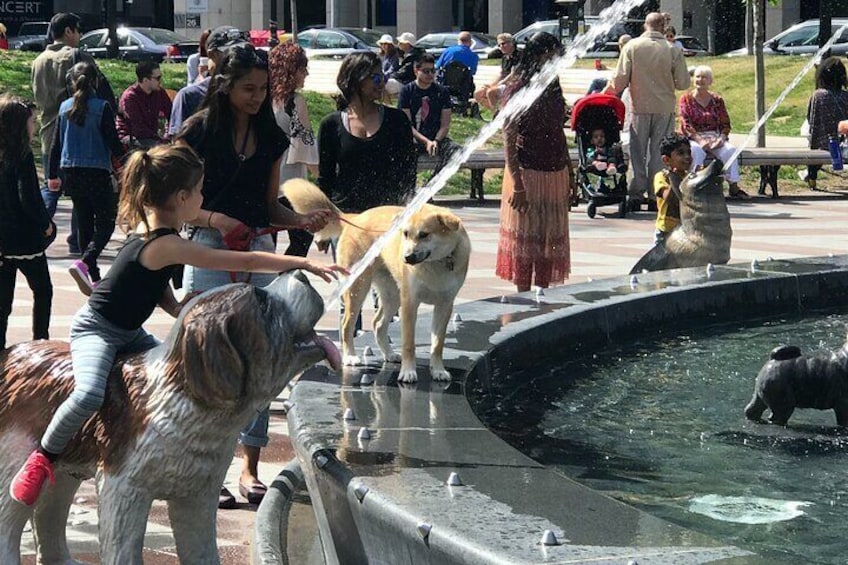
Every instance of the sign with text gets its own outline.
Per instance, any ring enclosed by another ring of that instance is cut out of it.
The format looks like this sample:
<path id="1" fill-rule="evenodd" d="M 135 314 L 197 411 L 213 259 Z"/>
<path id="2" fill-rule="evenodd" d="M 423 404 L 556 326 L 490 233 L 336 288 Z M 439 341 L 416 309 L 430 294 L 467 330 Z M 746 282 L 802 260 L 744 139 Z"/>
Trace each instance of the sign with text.
<path id="1" fill-rule="evenodd" d="M 186 12 L 189 14 L 199 14 L 208 12 L 208 0 L 186 0 Z"/>
<path id="2" fill-rule="evenodd" d="M 53 14 L 53 0 L 0 0 L 0 22 L 2 22 L 7 26 L 10 35 L 15 35 L 20 23 L 30 21 L 49 21 Z"/>

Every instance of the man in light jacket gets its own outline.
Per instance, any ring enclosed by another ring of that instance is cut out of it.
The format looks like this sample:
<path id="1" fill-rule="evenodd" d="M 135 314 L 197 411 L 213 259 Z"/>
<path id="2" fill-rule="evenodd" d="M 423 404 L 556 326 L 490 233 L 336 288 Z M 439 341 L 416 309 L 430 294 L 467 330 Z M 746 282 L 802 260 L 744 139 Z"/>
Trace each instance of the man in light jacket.
<path id="1" fill-rule="evenodd" d="M 690 79 L 682 50 L 668 43 L 664 35 L 664 19 L 662 14 L 654 12 L 646 17 L 644 34 L 626 43 L 620 55 L 613 77 L 605 92 L 617 95 L 629 87 L 632 100 L 632 120 L 630 126 L 630 151 L 632 178 L 629 188 L 632 209 L 637 209 L 647 192 L 649 200 L 649 210 L 656 210 L 655 197 L 652 193 L 651 182 L 655 174 L 663 168 L 659 147 L 661 139 L 674 131 L 677 101 L 675 90 L 686 90 L 690 84 Z"/>

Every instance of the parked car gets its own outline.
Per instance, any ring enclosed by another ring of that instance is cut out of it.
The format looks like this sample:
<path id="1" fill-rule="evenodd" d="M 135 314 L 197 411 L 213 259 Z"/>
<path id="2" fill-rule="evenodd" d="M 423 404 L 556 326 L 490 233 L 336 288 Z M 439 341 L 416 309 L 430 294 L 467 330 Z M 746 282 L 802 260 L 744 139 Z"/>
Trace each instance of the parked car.
<path id="1" fill-rule="evenodd" d="M 441 33 L 431 33 L 422 37 L 416 42 L 415 46 L 423 49 L 437 57 L 449 47 L 457 45 L 459 32 L 445 32 Z M 497 42 L 496 38 L 487 34 L 479 32 L 471 32 L 472 40 L 471 50 L 478 55 L 480 59 L 495 58 L 500 58 L 502 55 L 497 46 Z"/>
<path id="2" fill-rule="evenodd" d="M 794 25 L 778 34 L 764 43 L 762 52 L 766 55 L 812 55 L 818 51 L 819 33 L 819 19 L 811 19 Z M 842 32 L 832 47 L 831 54 L 840 56 L 848 54 L 848 30 Z M 833 18 L 832 23 L 832 32 L 836 33 L 840 28 L 848 23 L 848 18 Z M 747 55 L 747 51 L 744 47 L 725 54 L 730 57 Z"/>
<path id="3" fill-rule="evenodd" d="M 350 53 L 366 51 L 378 52 L 379 48 L 377 44 L 381 34 L 368 29 L 350 28 L 310 28 L 297 32 L 297 42 L 306 52 L 308 58 L 323 57 L 341 59 Z"/>
<path id="4" fill-rule="evenodd" d="M 17 36 L 8 38 L 9 48 L 12 49 L 26 51 L 43 51 L 50 42 L 49 33 L 49 22 L 23 22 L 20 27 Z"/>
<path id="5" fill-rule="evenodd" d="M 546 32 L 559 38 L 559 20 L 545 20 L 535 22 L 523 28 L 519 31 L 513 34 L 515 41 L 519 48 L 523 48 L 529 38 L 538 32 Z"/>
<path id="6" fill-rule="evenodd" d="M 644 20 L 628 19 L 614 25 L 610 31 L 602 37 L 597 39 L 593 48 L 584 54 L 582 58 L 615 58 L 619 56 L 618 39 L 622 34 L 629 34 L 635 37 L 640 35 Z M 519 48 L 523 48 L 529 38 L 539 32 L 546 32 L 558 37 L 560 33 L 559 20 L 544 20 L 535 22 L 515 33 L 514 37 Z M 584 22 L 586 31 L 599 21 L 599 16 L 586 16 Z"/>
<path id="7" fill-rule="evenodd" d="M 697 37 L 685 35 L 679 35 L 674 38 L 682 44 L 684 56 L 688 57 L 699 56 L 707 56 L 710 54 Z"/>
<path id="8" fill-rule="evenodd" d="M 118 40 L 119 58 L 124 60 L 136 62 L 143 60 L 151 60 L 159 62 L 185 62 L 190 55 L 198 51 L 199 47 L 198 41 L 191 40 L 170 30 L 160 28 L 140 27 L 119 27 L 116 31 Z M 80 47 L 90 54 L 95 58 L 108 58 L 109 37 L 107 28 L 103 28 L 88 32 L 80 39 Z"/>

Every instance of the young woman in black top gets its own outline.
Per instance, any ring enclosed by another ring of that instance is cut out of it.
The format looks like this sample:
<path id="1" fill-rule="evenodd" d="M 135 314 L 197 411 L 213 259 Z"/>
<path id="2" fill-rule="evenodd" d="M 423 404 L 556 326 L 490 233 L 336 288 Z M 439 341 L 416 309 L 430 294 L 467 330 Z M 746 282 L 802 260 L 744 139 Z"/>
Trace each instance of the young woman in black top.
<path id="1" fill-rule="evenodd" d="M 203 204 L 198 216 L 192 220 L 192 241 L 214 249 L 235 249 L 274 252 L 276 248 L 267 229 L 293 227 L 315 232 L 325 225 L 330 212 L 324 211 L 308 216 L 298 215 L 278 201 L 280 163 L 290 142 L 276 124 L 271 104 L 267 53 L 246 45 L 230 47 L 215 76 L 211 80 L 203 108 L 186 122 L 177 137 L 177 143 L 192 147 L 204 161 Z M 251 504 L 260 502 L 267 487 L 258 479 L 258 463 L 261 448 L 267 445 L 268 413 L 266 409 L 241 433 L 240 440 L 245 456 L 238 489 Z M 260 275 L 186 266 L 183 283 L 188 292 L 202 291 L 238 281 L 264 286 L 273 281 L 274 275 Z M 226 489 L 222 489 L 219 508 L 235 508 L 235 497 Z"/>
<path id="2" fill-rule="evenodd" d="M 52 301 L 52 288 L 45 251 L 50 236 L 55 237 L 55 227 L 50 219 L 41 196 L 33 154 L 30 145 L 36 130 L 34 107 L 17 97 L 6 95 L 0 97 L 0 350 L 5 348 L 8 319 L 12 310 L 17 270 L 22 272 L 33 293 L 33 339 L 48 339 L 48 333 Z"/>
<path id="3" fill-rule="evenodd" d="M 342 63 L 336 82 L 340 90 L 339 110 L 325 117 L 319 126 L 319 176 L 317 184 L 343 212 L 359 212 L 382 205 L 403 205 L 415 191 L 417 162 L 411 124 L 402 111 L 378 104 L 383 95 L 384 81 L 380 60 L 375 53 L 367 52 L 348 55 Z"/>
<path id="4" fill-rule="evenodd" d="M 100 408 L 103 402 L 107 379 L 117 354 L 140 352 L 155 346 L 160 342 L 140 326 L 159 304 L 176 318 L 185 301 L 177 302 L 168 284 L 174 267 L 182 263 L 211 269 L 273 273 L 302 268 L 329 282 L 344 270 L 334 265 L 320 266 L 300 257 L 212 249 L 181 238 L 178 231 L 186 221 L 198 217 L 203 199 L 202 192 L 203 164 L 192 149 L 182 146 L 158 146 L 148 152 L 138 151 L 130 157 L 123 174 L 124 191 L 120 208 L 120 220 L 134 231 L 120 250 L 112 267 L 94 291 L 88 302 L 75 316 L 71 326 L 71 352 L 75 386 L 72 395 L 60 405 L 39 444 L 13 480 L 9 491 L 15 500 L 29 506 L 35 503 L 45 482 L 53 479 L 53 465 L 85 421 Z"/>

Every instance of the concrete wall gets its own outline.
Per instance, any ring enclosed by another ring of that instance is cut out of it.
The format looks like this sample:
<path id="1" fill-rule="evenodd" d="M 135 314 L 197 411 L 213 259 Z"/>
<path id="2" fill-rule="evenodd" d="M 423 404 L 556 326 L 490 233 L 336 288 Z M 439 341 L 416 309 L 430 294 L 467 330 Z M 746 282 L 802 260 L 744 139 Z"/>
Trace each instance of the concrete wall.
<path id="1" fill-rule="evenodd" d="M 419 37 L 429 32 L 451 30 L 452 18 L 449 3 L 442 0 L 398 0 L 397 7 L 397 29 L 398 33 L 410 31 Z"/>
<path id="2" fill-rule="evenodd" d="M 490 35 L 495 35 L 504 32 L 514 33 L 522 28 L 522 0 L 489 0 L 488 26 Z"/>

